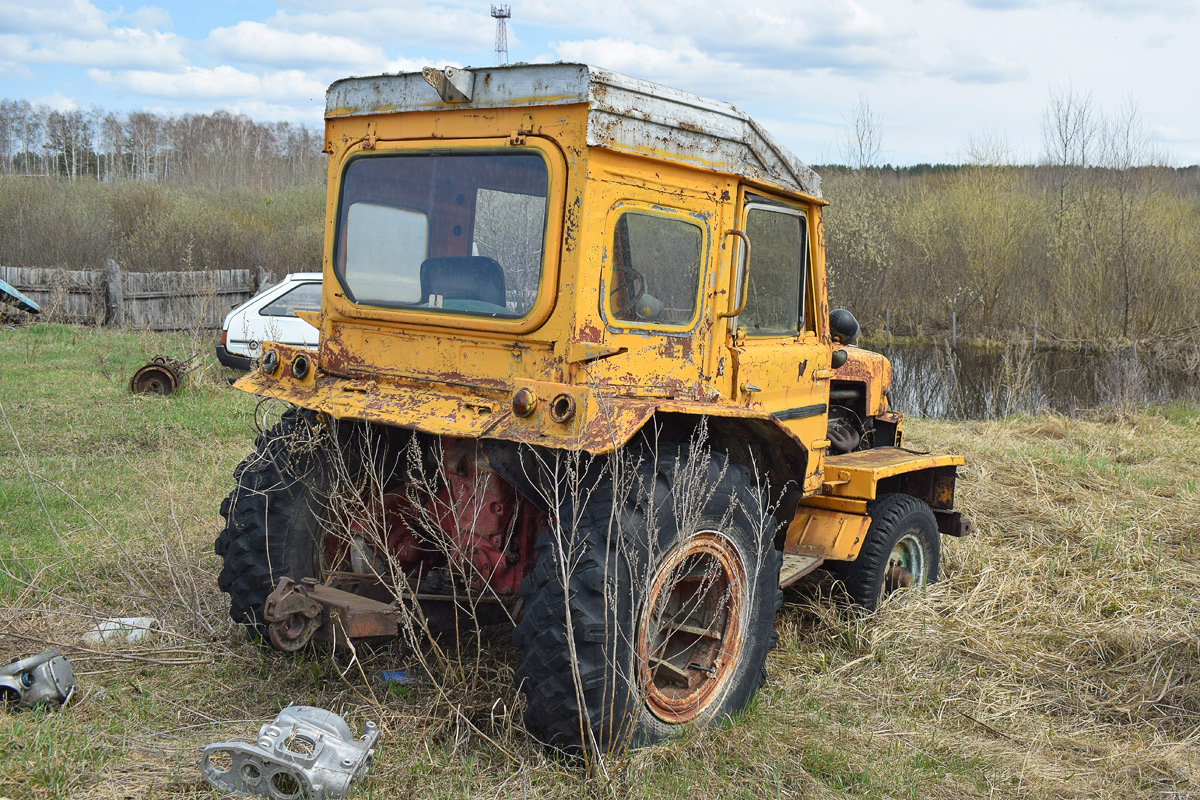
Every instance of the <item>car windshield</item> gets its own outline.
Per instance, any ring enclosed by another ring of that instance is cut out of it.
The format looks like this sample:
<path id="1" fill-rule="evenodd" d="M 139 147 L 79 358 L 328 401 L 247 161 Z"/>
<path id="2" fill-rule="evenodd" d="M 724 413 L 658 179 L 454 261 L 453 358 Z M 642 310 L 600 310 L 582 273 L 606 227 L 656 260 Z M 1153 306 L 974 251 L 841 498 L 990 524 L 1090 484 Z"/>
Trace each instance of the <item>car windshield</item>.
<path id="1" fill-rule="evenodd" d="M 527 152 L 379 154 L 356 157 L 346 168 L 341 186 L 335 265 L 350 300 L 362 304 L 417 308 L 488 317 L 523 317 L 533 307 L 541 278 L 547 207 L 548 171 L 542 156 Z"/>

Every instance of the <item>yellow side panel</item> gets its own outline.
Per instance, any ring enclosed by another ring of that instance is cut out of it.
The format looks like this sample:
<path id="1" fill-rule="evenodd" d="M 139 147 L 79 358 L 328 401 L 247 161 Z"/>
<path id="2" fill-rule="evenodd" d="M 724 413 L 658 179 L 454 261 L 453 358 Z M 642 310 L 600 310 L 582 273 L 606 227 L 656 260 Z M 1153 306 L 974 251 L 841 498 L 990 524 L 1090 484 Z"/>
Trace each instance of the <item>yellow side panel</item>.
<path id="1" fill-rule="evenodd" d="M 876 497 L 877 484 L 881 480 L 900 474 L 940 467 L 964 465 L 965 460 L 963 456 L 948 455 L 917 454 L 903 449 L 891 447 L 883 447 L 827 457 L 825 461 L 825 490 L 834 496 L 871 500 Z"/>
<path id="2" fill-rule="evenodd" d="M 858 554 L 871 522 L 871 517 L 802 505 L 798 508 L 795 516 L 788 528 L 783 550 L 785 554 L 790 554 L 846 561 L 854 560 Z"/>

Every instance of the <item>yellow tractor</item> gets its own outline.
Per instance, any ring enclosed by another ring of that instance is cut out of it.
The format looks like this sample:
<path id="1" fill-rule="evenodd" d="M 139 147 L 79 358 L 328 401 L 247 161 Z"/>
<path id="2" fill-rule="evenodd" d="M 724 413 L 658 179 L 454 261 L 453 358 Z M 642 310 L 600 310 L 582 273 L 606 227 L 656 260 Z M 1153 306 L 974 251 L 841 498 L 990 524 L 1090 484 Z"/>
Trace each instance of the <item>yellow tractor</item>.
<path id="1" fill-rule="evenodd" d="M 342 80 L 327 91 L 328 194 L 320 312 L 296 312 L 320 330 L 319 352 L 270 343 L 237 388 L 289 406 L 237 470 L 216 547 L 233 617 L 284 650 L 298 650 L 314 638 L 335 641 L 396 635 L 414 604 L 428 620 L 441 608 L 511 622 L 521 659 L 516 672 L 529 732 L 554 747 L 601 751 L 658 740 L 737 713 L 762 685 L 783 588 L 819 568 L 834 572 L 851 600 L 870 611 L 890 592 L 916 589 L 937 579 L 941 534 L 964 535 L 970 525 L 953 506 L 958 457 L 905 450 L 900 415 L 889 409 L 890 365 L 884 357 L 852 346 L 859 327 L 848 311 L 828 309 L 820 178 L 732 105 L 584 65 L 556 64 L 438 70 Z"/>

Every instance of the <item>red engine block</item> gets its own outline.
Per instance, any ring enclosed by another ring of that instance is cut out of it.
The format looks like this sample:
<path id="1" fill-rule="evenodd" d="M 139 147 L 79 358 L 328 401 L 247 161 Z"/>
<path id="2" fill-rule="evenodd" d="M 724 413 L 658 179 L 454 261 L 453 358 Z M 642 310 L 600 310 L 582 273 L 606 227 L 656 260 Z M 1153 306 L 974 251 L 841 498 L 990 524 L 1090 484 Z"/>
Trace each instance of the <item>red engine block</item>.
<path id="1" fill-rule="evenodd" d="M 425 574 L 443 564 L 449 564 L 452 574 L 464 576 L 476 591 L 488 587 L 500 596 L 516 596 L 524 576 L 531 570 L 534 540 L 545 519 L 544 513 L 518 495 L 511 485 L 492 470 L 475 440 L 446 438 L 442 440 L 441 467 L 437 491 L 408 492 L 402 479 L 395 480 L 386 487 L 381 497 L 368 502 L 368 517 L 350 525 L 356 535 L 377 547 L 383 539 L 390 562 L 410 575 Z"/>

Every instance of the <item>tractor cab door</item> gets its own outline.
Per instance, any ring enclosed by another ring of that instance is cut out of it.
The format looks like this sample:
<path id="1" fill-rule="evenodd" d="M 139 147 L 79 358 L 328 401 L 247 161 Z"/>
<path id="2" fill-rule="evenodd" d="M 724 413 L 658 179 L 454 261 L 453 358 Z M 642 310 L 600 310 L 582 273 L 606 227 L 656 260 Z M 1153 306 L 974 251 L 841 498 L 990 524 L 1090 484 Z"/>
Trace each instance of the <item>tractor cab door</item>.
<path id="1" fill-rule="evenodd" d="M 739 225 L 750 245 L 737 245 L 733 316 L 725 339 L 734 367 L 732 397 L 746 406 L 771 412 L 809 453 L 804 476 L 792 476 L 808 494 L 819 489 L 823 477 L 830 376 L 830 347 L 818 338 L 817 315 L 820 306 L 814 293 L 818 288 L 813 264 L 815 223 L 811 225 L 808 207 L 743 192 Z"/>
<path id="2" fill-rule="evenodd" d="M 706 277 L 713 228 L 708 214 L 661 204 L 661 193 L 643 198 L 626 198 L 614 203 L 606 219 L 600 258 L 599 303 L 604 329 L 592 333 L 609 355 L 586 364 L 586 381 L 604 390 L 618 390 L 622 395 L 692 400 L 705 398 L 702 373 L 709 326 L 702 313 L 701 294 Z"/>

